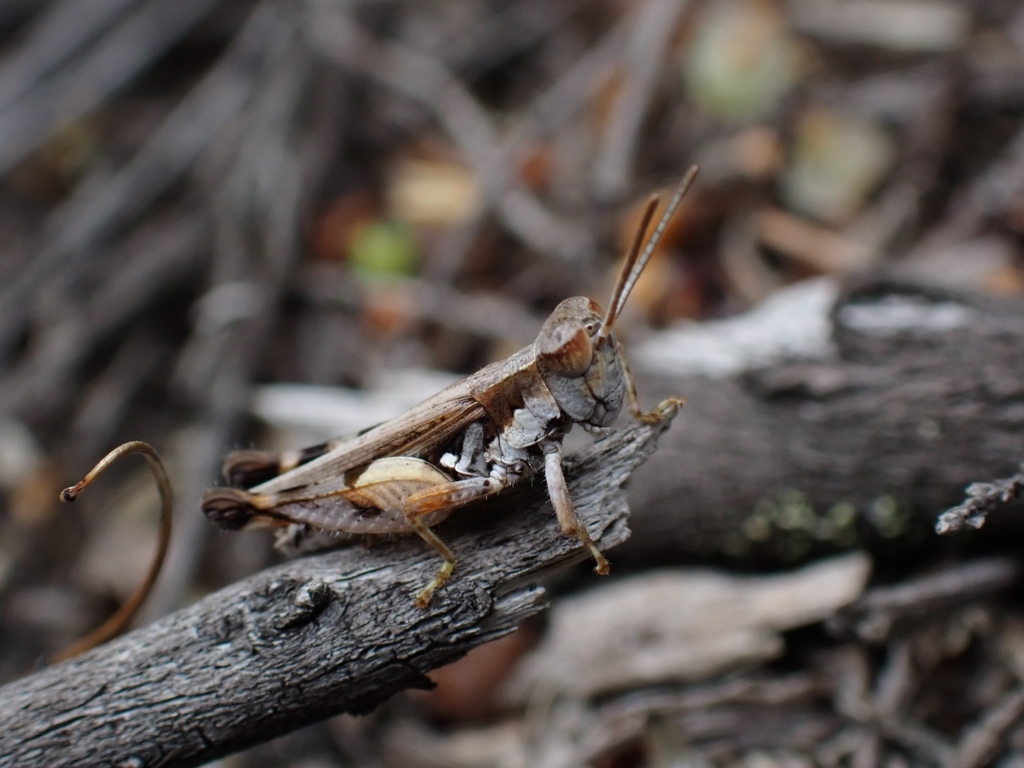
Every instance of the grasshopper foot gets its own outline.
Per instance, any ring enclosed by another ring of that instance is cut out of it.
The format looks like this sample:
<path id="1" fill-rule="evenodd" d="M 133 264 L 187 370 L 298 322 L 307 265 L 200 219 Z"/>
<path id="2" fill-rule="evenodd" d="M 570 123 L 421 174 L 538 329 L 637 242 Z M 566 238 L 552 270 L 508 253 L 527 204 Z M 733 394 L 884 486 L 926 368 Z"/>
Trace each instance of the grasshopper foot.
<path id="1" fill-rule="evenodd" d="M 685 400 L 677 397 L 669 397 L 660 403 L 653 411 L 637 413 L 636 417 L 639 422 L 645 424 L 656 424 L 670 418 L 674 417 L 680 408 L 685 405 Z"/>
<path id="2" fill-rule="evenodd" d="M 596 563 L 595 572 L 602 576 L 610 574 L 610 565 L 608 561 L 592 541 L 587 545 Z"/>
<path id="3" fill-rule="evenodd" d="M 454 568 L 454 561 L 445 560 L 442 564 L 434 578 L 415 596 L 415 603 L 418 608 L 423 609 L 427 608 L 434 592 L 445 583 L 451 574 Z"/>
<path id="4" fill-rule="evenodd" d="M 583 523 L 579 521 L 576 534 L 579 539 L 588 550 L 594 559 L 595 563 L 595 571 L 600 575 L 608 575 L 610 571 L 610 565 L 607 559 L 599 549 L 595 543 L 590 537 Z"/>

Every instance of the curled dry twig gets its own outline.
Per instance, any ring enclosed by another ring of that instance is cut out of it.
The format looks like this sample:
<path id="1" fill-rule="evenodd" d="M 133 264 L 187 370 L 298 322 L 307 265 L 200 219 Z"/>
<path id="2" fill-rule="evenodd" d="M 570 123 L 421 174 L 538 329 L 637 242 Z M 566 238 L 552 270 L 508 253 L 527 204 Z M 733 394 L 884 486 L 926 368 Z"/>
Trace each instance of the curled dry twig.
<path id="1" fill-rule="evenodd" d="M 77 484 L 64 489 L 60 495 L 62 501 L 73 502 L 80 493 L 119 459 L 132 453 L 139 453 L 145 458 L 153 473 L 159 490 L 161 500 L 160 531 L 158 545 L 149 569 L 142 583 L 123 605 L 99 627 L 54 656 L 51 661 L 60 662 L 74 657 L 103 643 L 121 633 L 136 614 L 152 588 L 161 569 L 171 536 L 173 508 L 173 494 L 170 482 L 163 464 L 156 451 L 147 442 L 133 441 L 121 445 L 109 453 Z"/>

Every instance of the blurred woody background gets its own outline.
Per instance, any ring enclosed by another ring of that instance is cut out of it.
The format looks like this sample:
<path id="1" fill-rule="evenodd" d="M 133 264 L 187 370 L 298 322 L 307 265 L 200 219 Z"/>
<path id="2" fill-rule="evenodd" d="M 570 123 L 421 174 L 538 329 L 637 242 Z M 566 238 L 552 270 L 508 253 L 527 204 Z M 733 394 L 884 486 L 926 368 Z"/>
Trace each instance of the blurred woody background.
<path id="1" fill-rule="evenodd" d="M 9 681 L 104 618 L 140 581 L 156 539 L 156 495 L 145 469 L 122 465 L 72 508 L 59 508 L 56 495 L 121 440 L 147 439 L 165 455 L 177 492 L 175 543 L 145 618 L 159 616 L 278 559 L 267 535 L 218 533 L 199 513 L 199 499 L 231 447 L 297 448 L 392 417 L 455 378 L 528 344 L 559 299 L 585 293 L 602 303 L 647 193 L 671 186 L 693 161 L 702 174 L 634 294 L 621 328 L 644 401 L 680 393 L 691 402 L 632 489 L 634 539 L 612 555 L 616 578 L 598 586 L 583 568 L 554 584 L 551 616 L 437 674 L 437 692 L 400 698 L 366 719 L 341 718 L 223 761 L 228 766 L 741 766 L 767 768 L 1024 765 L 1024 619 L 1010 590 L 1017 573 L 1013 519 L 995 534 L 938 540 L 930 526 L 968 482 L 1013 475 L 1024 454 L 1024 7 L 1005 0 L 2 0 L 0 29 L 0 680 Z"/>

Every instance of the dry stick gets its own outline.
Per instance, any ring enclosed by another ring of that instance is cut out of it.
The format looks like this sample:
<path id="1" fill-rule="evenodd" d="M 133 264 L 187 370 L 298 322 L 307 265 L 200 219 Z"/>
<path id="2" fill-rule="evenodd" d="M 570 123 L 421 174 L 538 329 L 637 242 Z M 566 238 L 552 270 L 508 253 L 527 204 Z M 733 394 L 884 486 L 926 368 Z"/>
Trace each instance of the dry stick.
<path id="1" fill-rule="evenodd" d="M 576 755 L 577 764 L 586 765 L 615 748 L 642 736 L 652 719 L 660 717 L 672 718 L 688 712 L 703 711 L 727 704 L 760 705 L 778 707 L 794 701 L 815 699 L 829 693 L 826 681 L 807 674 L 799 674 L 786 677 L 763 679 L 739 679 L 703 686 L 692 686 L 678 692 L 642 691 L 629 694 L 598 709 L 596 720 L 578 740 L 580 754 Z"/>
<path id="2" fill-rule="evenodd" d="M 925 256 L 931 252 L 968 239 L 976 235 L 986 218 L 1001 216 L 1024 190 L 1024 129 L 1021 129 L 1003 150 L 998 158 L 963 191 L 957 194 L 948 206 L 950 213 L 942 224 L 917 243 L 910 256 Z"/>
<path id="3" fill-rule="evenodd" d="M 237 116 L 249 98 L 261 71 L 281 53 L 273 43 L 284 20 L 275 6 L 263 3 L 254 11 L 224 55 L 165 120 L 124 169 L 109 177 L 86 180 L 47 220 L 43 247 L 16 279 L 0 289 L 0 304 L 6 308 L 0 319 L 0 358 L 25 325 L 27 314 L 41 286 L 57 281 L 53 304 L 63 307 L 66 303 L 65 288 L 78 273 L 84 259 L 104 240 L 147 208 L 188 170 L 224 125 Z"/>
<path id="4" fill-rule="evenodd" d="M 131 6 L 137 4 L 137 0 L 63 0 L 46 9 L 34 22 L 26 37 L 5 59 L 0 71 L 0 111 L 6 108 L 19 97 L 31 91 L 50 73 L 63 64 L 114 23 Z"/>
<path id="5" fill-rule="evenodd" d="M 110 362 L 97 375 L 82 393 L 72 425 L 68 448 L 75 465 L 85 457 L 94 458 L 104 445 L 113 441 L 129 408 L 140 389 L 149 380 L 159 362 L 169 356 L 170 346 L 168 341 L 159 337 L 149 328 L 138 328 L 131 331 L 120 345 Z"/>
<path id="6" fill-rule="evenodd" d="M 919 682 L 913 662 L 913 644 L 909 639 L 899 638 L 890 643 L 885 663 L 876 677 L 873 704 L 877 716 L 883 718 L 895 717 L 900 714 L 911 699 Z"/>
<path id="7" fill-rule="evenodd" d="M 848 238 L 881 253 L 902 256 L 917 235 L 915 231 L 921 224 L 923 209 L 922 201 L 934 192 L 941 181 L 941 173 L 951 149 L 955 115 L 958 109 L 956 78 L 949 69 L 939 69 L 937 74 L 930 66 L 899 76 L 900 81 L 910 81 L 916 89 L 930 95 L 923 108 L 915 109 L 907 123 L 904 136 L 909 153 L 900 167 L 894 172 L 892 181 L 874 204 L 866 208 L 844 232 Z"/>
<path id="8" fill-rule="evenodd" d="M 82 248 L 81 241 L 92 242 L 106 236 L 150 204 L 189 169 L 225 125 L 237 117 L 249 101 L 260 77 L 280 59 L 282 49 L 280 27 L 288 25 L 289 17 L 274 4 L 264 1 L 253 11 L 224 54 L 166 118 L 124 169 L 110 179 L 97 182 L 97 186 L 80 186 L 70 200 L 54 213 L 49 224 L 49 248 L 64 252 Z"/>
<path id="9" fill-rule="evenodd" d="M 49 328 L 12 371 L 0 383 L 0 409 L 14 413 L 28 408 L 47 409 L 59 407 L 52 400 L 66 389 L 68 380 L 92 351 L 96 345 L 147 307 L 156 298 L 199 272 L 207 256 L 208 225 L 199 211 L 186 209 L 184 213 L 176 214 L 143 227 L 118 248 L 111 250 L 111 258 L 121 266 L 108 280 L 101 281 L 95 294 L 77 308 L 68 301 L 61 322 Z"/>
<path id="10" fill-rule="evenodd" d="M 531 104 L 508 132 L 501 147 L 501 161 L 506 169 L 500 176 L 508 179 L 508 171 L 530 144 L 541 136 L 556 130 L 566 121 L 578 113 L 604 82 L 600 72 L 611 67 L 623 48 L 629 29 L 628 18 L 624 17 L 619 23 L 540 95 Z M 458 271 L 490 210 L 486 203 L 470 223 L 450 233 L 440 242 L 428 264 L 429 276 L 440 281 L 450 281 Z"/>
<path id="11" fill-rule="evenodd" d="M 525 308 L 519 303 L 497 294 L 487 293 L 466 294 L 441 282 L 409 279 L 395 285 L 399 289 L 408 291 L 414 303 L 413 312 L 417 318 L 429 320 L 454 331 L 519 343 L 524 346 L 535 340 L 545 318 Z M 364 305 L 364 296 L 348 270 L 335 265 L 320 263 L 305 265 L 300 269 L 295 288 L 304 299 L 316 305 L 333 305 L 359 311 Z"/>
<path id="12" fill-rule="evenodd" d="M 642 715 L 646 717 L 704 710 L 730 703 L 751 704 L 778 706 L 797 700 L 806 700 L 827 695 L 829 691 L 828 681 L 811 674 L 801 673 L 775 678 L 740 678 L 718 683 L 687 687 L 677 692 L 641 691 L 626 695 L 598 709 L 602 723 L 606 725 L 620 718 Z"/>
<path id="13" fill-rule="evenodd" d="M 536 339 L 544 319 L 517 302 L 495 293 L 466 294 L 443 283 L 415 280 L 409 282 L 418 313 L 443 327 L 476 335 L 485 335 L 525 345 Z"/>
<path id="14" fill-rule="evenodd" d="M 458 35 L 444 39 L 440 45 L 434 46 L 432 52 L 439 56 L 463 77 L 470 80 L 490 70 L 530 47 L 555 30 L 579 10 L 587 5 L 588 0 L 562 0 L 556 3 L 549 0 L 517 0 L 465 31 L 460 29 Z"/>
<path id="15" fill-rule="evenodd" d="M 868 691 L 870 674 L 866 651 L 863 647 L 848 646 L 843 654 L 836 658 L 833 671 L 837 675 L 834 687 L 833 705 L 837 712 L 900 745 L 926 765 L 944 765 L 953 753 L 953 748 L 943 737 L 926 726 L 891 714 L 879 715 Z"/>
<path id="16" fill-rule="evenodd" d="M 30 18 L 32 14 L 38 11 L 40 4 L 38 0 L 6 0 L 0 4 L 0 28 L 7 30 L 18 24 Z"/>
<path id="17" fill-rule="evenodd" d="M 1020 569 L 1016 561 L 1008 558 L 990 558 L 976 560 L 947 567 L 936 573 L 908 580 L 896 585 L 871 589 L 855 602 L 840 611 L 828 621 L 828 630 L 841 633 L 852 630 L 862 639 L 868 642 L 882 642 L 888 637 L 894 626 L 900 620 L 926 616 L 938 610 L 947 609 L 1007 587 L 1017 578 Z"/>
<path id="18" fill-rule="evenodd" d="M 1006 694 L 994 705 L 986 711 L 978 722 L 967 728 L 954 754 L 946 765 L 949 768 L 980 768 L 990 762 L 1002 748 L 1004 735 L 1024 716 L 1024 688 L 1018 688 Z"/>
<path id="19" fill-rule="evenodd" d="M 543 606 L 543 590 L 535 586 L 554 570 L 589 558 L 576 539 L 561 534 L 542 486 L 523 487 L 459 511 L 443 527 L 459 559 L 455 574 L 426 611 L 413 606 L 412 594 L 436 569 L 436 554 L 408 538 L 371 550 L 349 549 L 287 563 L 230 586 L 177 613 L 72 660 L 0 689 L 0 753 L 20 768 L 56 765 L 94 766 L 129 765 L 194 766 L 341 712 L 365 713 L 403 688 L 427 686 L 426 672 L 461 657 L 470 648 L 505 635 Z M 571 495 L 592 536 L 606 549 L 627 538 L 624 482 L 652 451 L 667 422 L 634 426 L 566 460 Z"/>
<path id="20" fill-rule="evenodd" d="M 509 132 L 503 147 L 504 154 L 510 159 L 514 157 L 539 136 L 552 133 L 580 111 L 604 84 L 605 80 L 600 74 L 611 68 L 620 56 L 627 39 L 632 20 L 625 15 L 622 20 L 584 55 L 561 75 L 551 86 L 535 99 L 518 119 L 516 124 Z"/>
<path id="21" fill-rule="evenodd" d="M 559 218 L 516 180 L 502 161 L 501 143 L 488 115 L 464 86 L 435 59 L 397 44 L 378 41 L 359 28 L 344 12 L 320 0 L 314 0 L 307 27 L 308 37 L 324 54 L 343 66 L 363 73 L 422 105 L 432 113 L 464 154 L 483 184 L 485 195 L 496 208 L 505 226 L 537 252 L 573 263 L 593 252 L 593 242 L 589 232 L 579 225 Z"/>
<path id="22" fill-rule="evenodd" d="M 616 100 L 614 109 L 604 131 L 603 141 L 593 165 L 593 190 L 600 199 L 617 199 L 630 190 L 633 176 L 633 162 L 640 131 L 658 82 L 664 56 L 682 14 L 688 6 L 687 0 L 647 0 L 638 14 L 625 57 L 625 78 L 623 87 Z"/>
<path id="23" fill-rule="evenodd" d="M 0 173 L 5 173 L 63 126 L 80 117 L 137 75 L 181 37 L 218 4 L 221 0 L 148 0 L 107 34 L 90 50 L 62 74 L 47 81 L 0 114 Z"/>
<path id="24" fill-rule="evenodd" d="M 877 768 L 880 762 L 882 744 L 880 738 L 877 733 L 867 731 L 862 737 L 850 757 L 849 764 L 851 768 Z"/>

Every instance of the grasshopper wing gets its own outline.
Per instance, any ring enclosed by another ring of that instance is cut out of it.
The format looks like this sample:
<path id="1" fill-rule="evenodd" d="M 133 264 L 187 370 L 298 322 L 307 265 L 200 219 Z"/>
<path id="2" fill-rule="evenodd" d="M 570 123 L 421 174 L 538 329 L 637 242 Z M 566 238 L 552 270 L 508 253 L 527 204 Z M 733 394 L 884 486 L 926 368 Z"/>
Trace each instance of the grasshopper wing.
<path id="1" fill-rule="evenodd" d="M 486 410 L 472 395 L 472 381 L 476 376 L 456 382 L 401 416 L 384 423 L 341 445 L 324 455 L 251 489 L 252 493 L 273 495 L 281 502 L 336 492 L 352 486 L 351 473 L 359 471 L 377 459 L 396 456 L 425 457 L 452 441 L 470 424 L 486 417 Z"/>

